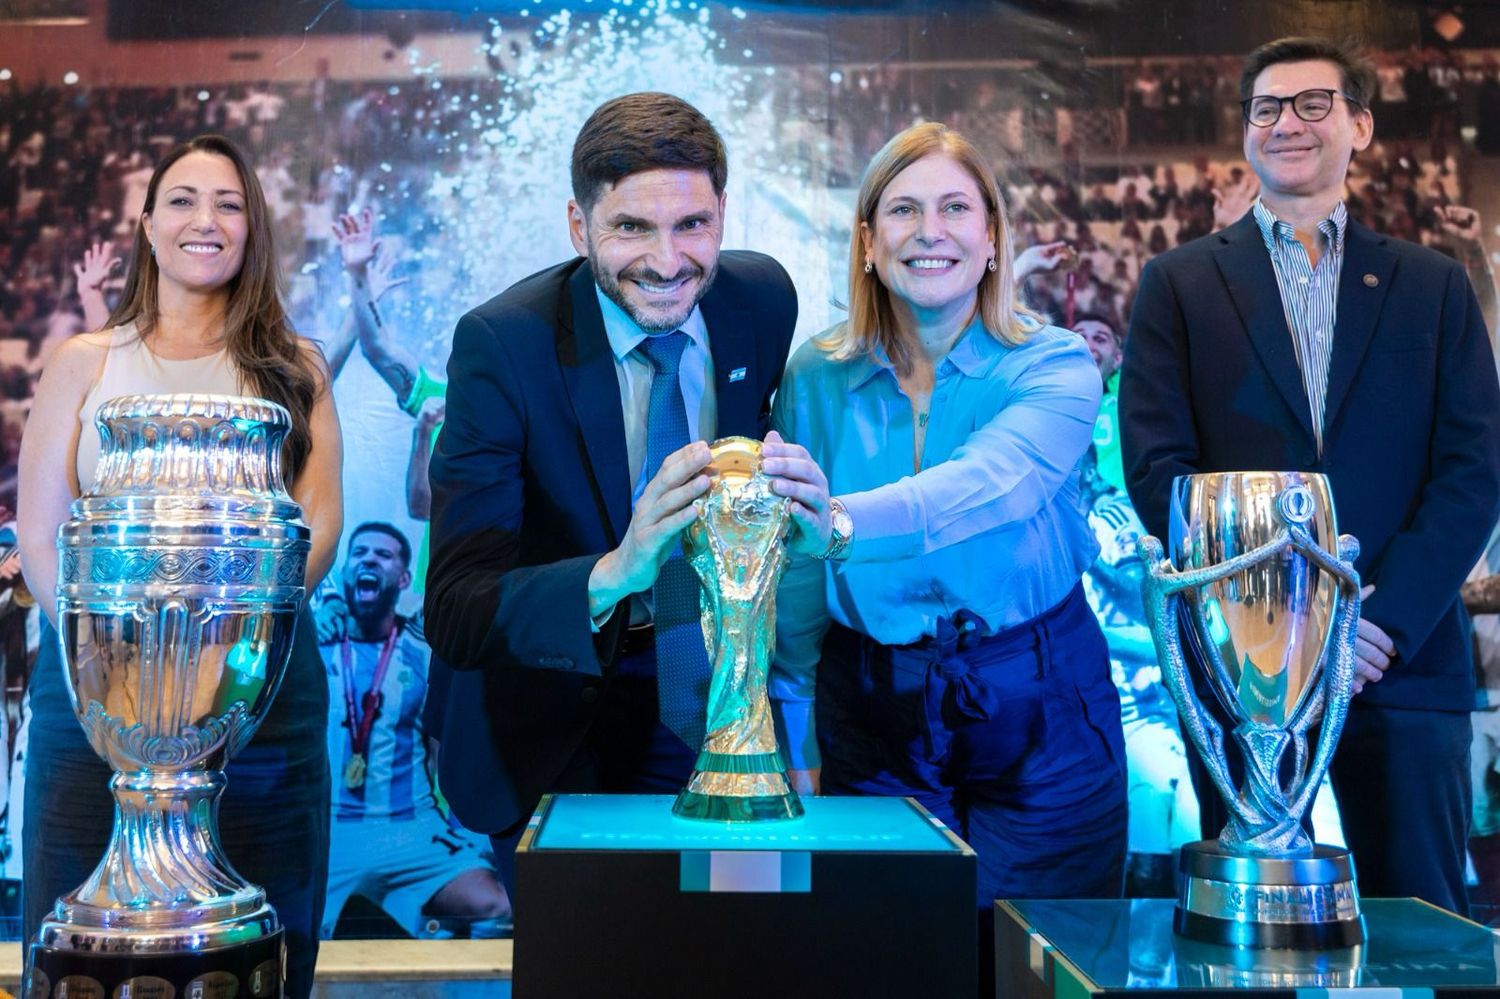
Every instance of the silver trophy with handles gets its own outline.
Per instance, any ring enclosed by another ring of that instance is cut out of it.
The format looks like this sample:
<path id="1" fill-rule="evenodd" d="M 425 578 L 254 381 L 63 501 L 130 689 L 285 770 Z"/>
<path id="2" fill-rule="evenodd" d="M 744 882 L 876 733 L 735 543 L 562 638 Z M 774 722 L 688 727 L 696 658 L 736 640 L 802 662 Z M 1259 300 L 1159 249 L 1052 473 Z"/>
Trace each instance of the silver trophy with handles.
<path id="1" fill-rule="evenodd" d="M 59 531 L 58 624 L 69 693 L 91 746 L 114 770 L 115 827 L 104 858 L 84 884 L 61 898 L 29 949 L 25 995 L 30 999 L 280 997 L 284 975 L 283 929 L 264 892 L 236 873 L 219 840 L 215 819 L 227 761 L 249 741 L 276 695 L 289 655 L 303 591 L 310 534 L 283 483 L 281 449 L 291 423 L 286 408 L 261 399 L 210 395 L 125 396 L 102 404 L 96 417 L 103 447 L 95 485 L 72 505 L 71 518 Z"/>
<path id="2" fill-rule="evenodd" d="M 1141 541 L 1149 572 L 1142 589 L 1165 683 L 1179 710 L 1183 728 L 1229 808 L 1230 820 L 1218 839 L 1188 844 L 1180 851 L 1176 931 L 1200 940 L 1256 947 L 1345 948 L 1363 942 L 1364 932 L 1352 858 L 1347 850 L 1312 843 L 1301 824 L 1330 764 L 1347 715 L 1353 676 L 1360 601 L 1356 539 L 1337 535 L 1333 498 L 1325 476 L 1295 472 L 1225 472 L 1178 477 L 1173 486 L 1170 562 L 1155 537 Z M 1204 688 L 1218 702 L 1244 764 L 1238 781 L 1225 757 L 1224 727 L 1198 698 Z M 1184 634 L 1194 651 L 1185 655 Z"/>

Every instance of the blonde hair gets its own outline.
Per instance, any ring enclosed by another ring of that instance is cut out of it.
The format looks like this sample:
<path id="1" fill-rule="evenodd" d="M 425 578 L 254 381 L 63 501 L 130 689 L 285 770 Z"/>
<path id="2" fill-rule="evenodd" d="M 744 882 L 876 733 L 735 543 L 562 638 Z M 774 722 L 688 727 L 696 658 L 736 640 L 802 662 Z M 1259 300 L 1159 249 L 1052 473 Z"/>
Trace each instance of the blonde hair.
<path id="1" fill-rule="evenodd" d="M 897 323 L 889 292 L 875 271 L 867 272 L 861 225 L 874 229 L 876 212 L 882 193 L 897 175 L 918 160 L 937 153 L 949 157 L 972 174 L 985 203 L 988 221 L 995 231 L 994 271 L 984 270 L 978 286 L 977 311 L 987 331 L 1001 342 L 1015 347 L 1043 324 L 1040 316 L 1017 300 L 1009 223 L 993 172 L 983 157 L 961 134 L 941 124 L 930 122 L 912 126 L 893 137 L 874 157 L 862 177 L 849 253 L 849 318 L 817 341 L 837 361 L 870 354 L 879 347 L 899 374 L 909 373 L 916 345 L 914 337 L 903 332 Z"/>

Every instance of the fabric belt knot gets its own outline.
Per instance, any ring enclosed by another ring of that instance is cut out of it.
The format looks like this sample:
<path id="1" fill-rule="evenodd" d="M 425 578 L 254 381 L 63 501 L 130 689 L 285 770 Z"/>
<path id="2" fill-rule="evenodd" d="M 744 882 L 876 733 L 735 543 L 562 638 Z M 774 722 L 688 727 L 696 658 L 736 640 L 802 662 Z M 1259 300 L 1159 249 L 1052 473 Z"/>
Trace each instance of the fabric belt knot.
<path id="1" fill-rule="evenodd" d="M 692 750 L 701 748 L 705 733 L 707 702 L 711 672 L 701 625 L 700 582 L 677 544 L 663 566 L 652 589 L 659 713 L 661 721 Z M 650 482 L 668 456 L 690 443 L 690 429 L 678 375 L 681 358 L 690 338 L 679 330 L 664 334 L 646 336 L 636 348 L 653 368 L 648 405 L 645 480 Z"/>
<path id="2" fill-rule="evenodd" d="M 929 719 L 926 728 L 929 758 L 937 761 L 945 756 L 951 742 L 952 723 L 981 722 L 991 720 L 999 711 L 999 695 L 980 675 L 973 671 L 963 652 L 979 641 L 984 630 L 984 621 L 971 612 L 962 609 L 952 617 L 939 619 L 934 637 L 928 647 L 932 660 L 926 676 L 926 703 Z"/>

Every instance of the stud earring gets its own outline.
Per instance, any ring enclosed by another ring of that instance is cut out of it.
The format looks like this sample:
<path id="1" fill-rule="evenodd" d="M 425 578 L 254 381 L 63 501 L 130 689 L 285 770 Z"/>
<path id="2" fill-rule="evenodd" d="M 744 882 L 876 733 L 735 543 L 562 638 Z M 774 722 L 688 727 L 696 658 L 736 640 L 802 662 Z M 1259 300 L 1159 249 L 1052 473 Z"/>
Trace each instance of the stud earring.
<path id="1" fill-rule="evenodd" d="M 987 269 L 991 272 L 995 272 L 997 269 L 997 264 L 995 258 L 990 258 L 987 265 Z"/>
<path id="2" fill-rule="evenodd" d="M 154 244 L 150 244 L 150 253 L 152 257 L 156 257 L 156 248 Z"/>
<path id="3" fill-rule="evenodd" d="M 863 269 L 864 273 L 869 274 L 873 272 L 874 268 L 872 262 L 868 260 L 864 264 Z"/>

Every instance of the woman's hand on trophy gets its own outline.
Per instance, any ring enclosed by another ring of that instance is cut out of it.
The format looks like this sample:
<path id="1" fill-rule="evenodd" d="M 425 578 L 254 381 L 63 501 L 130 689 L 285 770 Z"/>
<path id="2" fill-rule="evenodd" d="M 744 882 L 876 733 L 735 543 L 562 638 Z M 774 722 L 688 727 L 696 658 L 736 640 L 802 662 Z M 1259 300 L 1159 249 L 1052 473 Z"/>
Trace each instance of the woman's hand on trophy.
<path id="1" fill-rule="evenodd" d="M 772 488 L 777 494 L 791 499 L 789 508 L 793 521 L 793 528 L 788 538 L 788 549 L 801 554 L 819 556 L 828 550 L 832 531 L 829 504 L 829 486 L 826 476 L 804 447 L 784 441 L 776 431 L 771 431 L 765 439 L 762 451 L 762 469 L 773 479 Z"/>
<path id="2" fill-rule="evenodd" d="M 628 529 L 619 546 L 602 557 L 591 572 L 588 581 L 589 614 L 597 618 L 627 596 L 650 589 L 681 534 L 698 515 L 697 501 L 708 491 L 711 481 L 705 470 L 711 458 L 708 443 L 699 441 L 690 443 L 667 457 L 636 503 Z"/>
<path id="3" fill-rule="evenodd" d="M 1352 686 L 1351 695 L 1359 694 L 1366 684 L 1378 682 L 1392 663 L 1396 650 L 1393 642 L 1383 630 L 1361 614 L 1357 627 L 1355 673 Z M 1368 585 L 1361 590 L 1361 602 L 1376 590 L 1374 585 Z"/>

